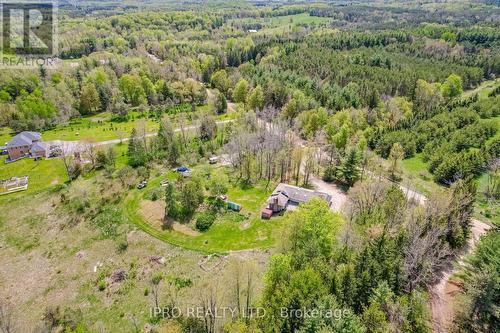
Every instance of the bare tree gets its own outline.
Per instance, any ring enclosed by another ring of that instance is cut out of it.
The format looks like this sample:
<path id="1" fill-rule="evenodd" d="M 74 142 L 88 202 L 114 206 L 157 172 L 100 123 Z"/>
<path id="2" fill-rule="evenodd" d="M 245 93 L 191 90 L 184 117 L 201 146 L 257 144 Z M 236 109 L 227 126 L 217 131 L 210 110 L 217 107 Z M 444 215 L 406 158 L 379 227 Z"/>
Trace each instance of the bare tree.
<path id="1" fill-rule="evenodd" d="M 309 179 L 311 174 L 315 169 L 317 165 L 317 161 L 316 156 L 317 149 L 313 147 L 307 147 L 305 151 L 305 158 L 303 170 L 304 172 L 304 184 L 307 185 L 309 184 Z"/>
<path id="2" fill-rule="evenodd" d="M 160 285 L 163 278 L 161 274 L 156 274 L 151 278 L 150 282 L 151 290 L 151 295 L 155 308 L 158 309 L 159 307 L 159 299 Z"/>
<path id="3" fill-rule="evenodd" d="M 363 182 L 357 182 L 354 186 L 350 188 L 348 195 L 349 199 L 348 212 L 351 218 L 354 218 L 364 213 L 370 214 L 376 206 L 376 204 L 382 201 L 386 190 L 387 185 L 381 181 L 365 181 Z"/>
<path id="4" fill-rule="evenodd" d="M 11 333 L 15 332 L 14 324 L 13 319 L 13 313 L 11 305 L 6 302 L 7 301 L 1 300 L 0 301 L 0 329 L 2 333 Z"/>
<path id="5" fill-rule="evenodd" d="M 75 179 L 80 175 L 81 171 L 81 162 L 76 157 L 75 159 L 75 154 L 80 154 L 78 153 L 74 153 L 66 150 L 65 148 L 61 149 L 61 156 L 69 181 L 71 181 Z"/>
<path id="6" fill-rule="evenodd" d="M 215 333 L 217 317 L 216 316 L 216 312 L 218 301 L 218 290 L 217 286 L 214 282 L 210 282 L 203 287 L 199 297 L 199 302 L 200 306 L 203 311 L 204 317 L 205 333 Z"/>
<path id="7" fill-rule="evenodd" d="M 404 256 L 403 263 L 404 287 L 405 291 L 411 292 L 421 285 L 428 287 L 435 280 L 436 276 L 445 266 L 448 258 L 451 253 L 450 249 L 442 240 L 445 230 L 442 225 L 430 223 L 425 223 L 425 218 L 417 212 L 419 209 L 415 209 L 408 220 L 407 226 L 408 240 L 403 250 Z"/>
<path id="8" fill-rule="evenodd" d="M 93 139 L 87 139 L 82 142 L 83 151 L 89 159 L 93 169 L 96 165 L 97 155 L 98 149 L 96 145 L 96 141 Z"/>

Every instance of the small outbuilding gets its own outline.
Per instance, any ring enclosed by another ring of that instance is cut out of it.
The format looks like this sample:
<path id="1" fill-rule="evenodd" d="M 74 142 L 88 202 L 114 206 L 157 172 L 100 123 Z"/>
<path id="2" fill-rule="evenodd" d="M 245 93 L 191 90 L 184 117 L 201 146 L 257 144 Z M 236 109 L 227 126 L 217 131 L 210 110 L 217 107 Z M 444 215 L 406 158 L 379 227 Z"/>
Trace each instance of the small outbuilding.
<path id="1" fill-rule="evenodd" d="M 227 201 L 227 208 L 234 211 L 239 212 L 242 208 L 242 206 L 236 203 L 229 201 Z"/>
<path id="2" fill-rule="evenodd" d="M 272 216 L 273 215 L 273 211 L 271 209 L 265 208 L 263 210 L 262 208 L 261 214 L 261 218 L 264 219 L 270 219 Z"/>

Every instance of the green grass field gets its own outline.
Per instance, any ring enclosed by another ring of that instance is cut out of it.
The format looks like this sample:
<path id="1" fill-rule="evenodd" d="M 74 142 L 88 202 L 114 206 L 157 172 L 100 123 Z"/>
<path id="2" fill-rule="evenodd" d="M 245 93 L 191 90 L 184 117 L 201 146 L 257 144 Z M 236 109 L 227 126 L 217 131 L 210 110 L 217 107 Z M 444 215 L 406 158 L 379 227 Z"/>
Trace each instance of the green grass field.
<path id="1" fill-rule="evenodd" d="M 264 27 L 257 32 L 260 33 L 265 33 L 278 32 L 281 30 L 288 30 L 301 25 L 316 25 L 320 26 L 323 25 L 327 26 L 331 19 L 326 17 L 321 17 L 311 16 L 307 13 L 301 13 L 301 14 L 282 16 L 269 17 L 257 18 L 241 18 L 230 20 L 229 22 L 244 24 L 252 24 L 259 23 Z"/>
<path id="2" fill-rule="evenodd" d="M 158 129 L 159 120 L 152 118 L 152 114 L 146 112 L 130 111 L 128 121 L 111 121 L 111 114 L 108 112 L 100 113 L 92 116 L 72 119 L 68 124 L 61 124 L 52 129 L 41 132 L 44 141 L 53 140 L 73 141 L 90 139 L 96 141 L 104 141 L 130 137 L 131 130 L 141 123 L 145 124 L 147 133 L 156 132 Z M 0 145 L 4 145 L 16 134 L 8 128 L 0 128 Z M 234 119 L 236 115 L 235 111 L 216 116 L 216 120 L 223 120 Z M 213 108 L 209 105 L 197 106 L 197 112 L 210 112 Z M 178 127 L 176 115 L 168 115 L 174 127 Z M 191 113 L 185 113 L 187 123 L 192 124 Z"/>
<path id="3" fill-rule="evenodd" d="M 477 179 L 477 195 L 475 205 L 475 217 L 483 221 L 488 221 L 500 228 L 500 206 L 497 202 L 489 201 L 485 194 L 485 192 L 488 186 L 489 178 L 489 173 L 486 173 Z"/>
<path id="4" fill-rule="evenodd" d="M 126 198 L 123 204 L 124 213 L 133 224 L 150 235 L 161 240 L 180 247 L 204 253 L 223 253 L 233 250 L 239 250 L 257 248 L 267 248 L 274 245 L 283 225 L 283 217 L 274 217 L 270 220 L 260 220 L 260 208 L 265 205 L 265 200 L 272 191 L 272 186 L 266 189 L 265 183 L 259 183 L 254 187 L 242 188 L 235 184 L 231 186 L 227 194 L 229 200 L 241 204 L 243 208 L 239 213 L 228 212 L 219 217 L 209 230 L 196 236 L 190 236 L 174 230 L 160 230 L 152 226 L 139 212 L 140 203 L 148 189 L 158 187 L 161 180 L 166 178 L 171 179 L 176 177 L 170 173 L 151 180 L 146 188 L 142 190 L 132 190 Z"/>
<path id="5" fill-rule="evenodd" d="M 59 184 L 63 184 L 68 180 L 65 168 L 62 159 L 50 159 L 35 161 L 31 158 L 26 158 L 7 164 L 4 163 L 7 156 L 0 156 L 0 179 L 6 179 L 17 176 L 29 176 L 29 182 L 28 189 L 25 191 L 17 192 L 1 196 L 0 199 L 16 197 L 24 195 L 31 195 Z"/>

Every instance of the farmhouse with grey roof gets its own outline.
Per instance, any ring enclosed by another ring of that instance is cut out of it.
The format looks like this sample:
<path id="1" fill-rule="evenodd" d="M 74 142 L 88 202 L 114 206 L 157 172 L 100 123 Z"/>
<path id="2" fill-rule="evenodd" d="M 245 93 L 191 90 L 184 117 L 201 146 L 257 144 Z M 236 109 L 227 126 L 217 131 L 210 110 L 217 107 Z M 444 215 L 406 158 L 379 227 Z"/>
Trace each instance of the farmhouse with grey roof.
<path id="1" fill-rule="evenodd" d="M 7 162 L 11 162 L 25 157 L 47 157 L 47 147 L 46 143 L 42 141 L 40 133 L 36 132 L 24 131 L 14 136 L 12 140 L 6 144 L 6 148 L 9 156 Z"/>
<path id="2" fill-rule="evenodd" d="M 314 198 L 320 198 L 326 201 L 330 206 L 332 198 L 329 194 L 322 192 L 299 187 L 282 183 L 280 183 L 273 192 L 267 201 L 268 207 L 273 213 L 277 213 L 282 211 L 286 209 L 289 204 L 296 205 L 307 202 Z"/>

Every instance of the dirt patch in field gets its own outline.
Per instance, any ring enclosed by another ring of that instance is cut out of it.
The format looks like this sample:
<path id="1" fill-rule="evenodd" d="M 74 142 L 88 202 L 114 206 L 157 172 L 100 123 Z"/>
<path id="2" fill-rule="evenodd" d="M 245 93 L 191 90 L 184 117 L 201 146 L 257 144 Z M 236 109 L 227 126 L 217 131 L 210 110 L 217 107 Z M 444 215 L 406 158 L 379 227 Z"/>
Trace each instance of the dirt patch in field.
<path id="1" fill-rule="evenodd" d="M 142 200 L 140 204 L 140 208 L 139 210 L 142 216 L 148 221 L 150 225 L 160 230 L 162 229 L 163 220 L 165 208 L 165 203 L 161 200 L 154 201 L 148 200 Z"/>
<path id="2" fill-rule="evenodd" d="M 200 234 L 200 233 L 192 229 L 187 226 L 177 222 L 174 222 L 173 227 L 174 230 L 189 236 L 199 236 Z"/>
<path id="3" fill-rule="evenodd" d="M 165 202 L 161 200 L 154 201 L 148 200 L 142 200 L 140 204 L 140 213 L 149 223 L 151 225 L 157 229 L 162 230 L 163 221 L 165 206 Z M 187 226 L 177 222 L 174 222 L 173 227 L 174 230 L 189 236 L 197 236 L 201 234 Z"/>

